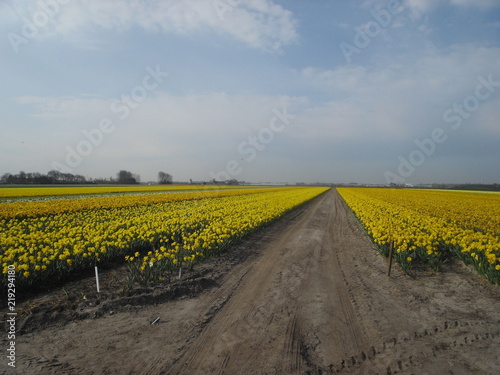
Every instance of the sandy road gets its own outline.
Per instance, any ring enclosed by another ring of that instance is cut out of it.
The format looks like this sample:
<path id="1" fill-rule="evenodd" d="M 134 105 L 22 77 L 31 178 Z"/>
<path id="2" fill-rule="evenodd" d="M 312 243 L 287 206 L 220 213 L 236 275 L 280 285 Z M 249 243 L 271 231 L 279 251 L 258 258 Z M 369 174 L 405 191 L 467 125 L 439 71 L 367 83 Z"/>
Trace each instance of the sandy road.
<path id="1" fill-rule="evenodd" d="M 169 371 L 173 373 L 199 374 L 212 373 L 275 373 L 288 374 L 303 373 L 310 365 L 323 367 L 340 361 L 350 354 L 360 352 L 365 345 L 363 332 L 357 318 L 341 273 L 339 262 L 334 249 L 345 242 L 345 229 L 336 223 L 345 219 L 346 211 L 336 206 L 341 203 L 336 196 L 330 193 L 316 201 L 301 217 L 293 223 L 274 241 L 270 242 L 227 301 L 199 336 Z"/>
<path id="2" fill-rule="evenodd" d="M 414 279 L 404 275 L 396 266 L 390 279 L 385 276 L 386 261 L 376 252 L 355 218 L 335 191 L 331 190 L 247 240 L 237 251 L 248 252 L 246 259 L 229 264 L 222 258 L 211 263 L 226 269 L 211 287 L 192 298 L 185 298 L 122 309 L 95 319 L 68 322 L 21 336 L 18 342 L 18 373 L 27 374 L 316 374 L 341 373 L 366 374 L 500 374 L 500 292 L 498 287 L 487 284 L 459 263 L 450 265 L 443 273 L 418 272 Z M 160 323 L 152 326 L 148 323 L 156 316 L 162 317 Z"/>

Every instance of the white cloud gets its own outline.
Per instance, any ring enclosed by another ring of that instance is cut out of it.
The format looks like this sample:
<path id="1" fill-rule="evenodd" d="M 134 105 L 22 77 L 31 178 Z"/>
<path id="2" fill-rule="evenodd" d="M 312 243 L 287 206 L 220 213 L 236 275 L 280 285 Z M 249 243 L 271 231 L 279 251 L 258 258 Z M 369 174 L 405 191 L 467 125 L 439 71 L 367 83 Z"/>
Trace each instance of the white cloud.
<path id="1" fill-rule="evenodd" d="M 402 56 L 397 62 L 370 67 L 355 65 L 344 65 L 331 70 L 309 67 L 303 69 L 299 72 L 307 81 L 335 95 L 340 93 L 356 96 L 357 98 L 370 96 L 377 97 L 390 95 L 395 98 L 411 94 L 416 90 L 421 94 L 446 96 L 450 98 L 459 97 L 467 93 L 474 85 L 476 78 L 481 74 L 489 74 L 498 71 L 497 67 L 500 62 L 500 48 L 491 48 L 467 44 L 454 45 L 444 50 L 428 48 L 424 56 L 415 60 Z"/>
<path id="2" fill-rule="evenodd" d="M 178 164 L 176 174 L 179 178 L 181 164 L 195 178 L 209 178 L 209 172 L 224 169 L 229 160 L 242 158 L 237 151 L 238 146 L 250 136 L 256 136 L 261 129 L 268 127 L 274 115 L 273 109 L 281 110 L 286 106 L 291 115 L 297 106 L 302 106 L 304 99 L 281 96 L 232 96 L 222 93 L 199 95 L 175 96 L 159 93 L 142 102 L 123 120 L 110 109 L 113 99 L 83 98 L 24 97 L 16 99 L 19 104 L 28 106 L 36 119 L 36 126 L 41 129 L 40 133 L 26 141 L 31 145 L 35 142 L 45 145 L 37 154 L 37 168 L 42 171 L 49 169 L 53 161 L 65 164 L 68 146 L 76 150 L 79 142 L 87 140 L 81 131 L 93 132 L 103 118 L 110 118 L 115 129 L 104 136 L 101 143 L 74 169 L 74 173 L 103 176 L 129 164 L 137 165 L 137 169 L 150 174 L 161 169 L 164 164 Z M 11 139 L 26 139 L 26 128 L 14 130 Z M 14 154 L 21 164 L 25 159 L 27 164 L 31 154 Z M 273 145 L 268 145 L 266 154 L 259 155 L 259 159 L 273 154 Z M 284 132 L 275 138 L 286 136 Z"/>
<path id="3" fill-rule="evenodd" d="M 409 11 L 413 19 L 417 19 L 421 17 L 430 11 L 434 8 L 439 5 L 442 0 L 407 0 L 403 3 Z"/>
<path id="4" fill-rule="evenodd" d="M 186 35 L 196 33 L 203 33 L 209 30 L 219 34 L 228 35 L 234 39 L 254 48 L 270 51 L 279 51 L 285 46 L 297 40 L 297 23 L 292 13 L 270 0 L 251 0 L 238 2 L 223 0 L 154 0 L 146 2 L 138 0 L 74 0 L 52 7 L 49 12 L 39 5 L 45 2 L 10 2 L 3 5 L 4 15 L 2 19 L 12 24 L 19 23 L 21 28 L 23 17 L 33 21 L 33 17 L 40 12 L 50 13 L 49 22 L 39 30 L 39 36 L 63 36 L 72 40 L 81 41 L 95 29 L 103 29 L 121 31 L 137 27 L 149 32 L 159 32 Z M 225 4 L 222 9 L 216 4 Z"/>
<path id="5" fill-rule="evenodd" d="M 494 82 L 500 81 L 496 67 L 500 62 L 500 49 L 463 45 L 452 47 L 444 51 L 435 51 L 418 60 L 399 65 L 395 64 L 368 68 L 360 66 L 344 66 L 331 70 L 308 67 L 301 71 L 303 78 L 312 85 L 322 90 L 335 99 L 325 104 L 317 105 L 305 112 L 296 135 L 297 138 L 308 139 L 314 143 L 323 142 L 330 142 L 332 148 L 346 147 L 347 151 L 356 149 L 362 147 L 364 151 L 370 150 L 374 158 L 384 153 L 377 144 L 394 144 L 394 160 L 398 154 L 397 148 L 406 147 L 411 151 L 414 146 L 413 140 L 429 137 L 433 129 L 442 127 L 455 136 L 456 150 L 460 150 L 462 143 L 467 141 L 468 133 L 474 129 L 476 137 L 498 137 L 499 133 L 493 130 L 498 127 L 497 97 L 500 92 L 493 94 L 488 100 L 482 101 L 480 107 L 474 113 L 463 119 L 463 127 L 457 131 L 452 130 L 449 123 L 444 121 L 443 114 L 457 103 L 462 103 L 468 97 L 475 94 L 476 87 L 480 84 L 479 77 L 487 78 L 492 73 Z"/>

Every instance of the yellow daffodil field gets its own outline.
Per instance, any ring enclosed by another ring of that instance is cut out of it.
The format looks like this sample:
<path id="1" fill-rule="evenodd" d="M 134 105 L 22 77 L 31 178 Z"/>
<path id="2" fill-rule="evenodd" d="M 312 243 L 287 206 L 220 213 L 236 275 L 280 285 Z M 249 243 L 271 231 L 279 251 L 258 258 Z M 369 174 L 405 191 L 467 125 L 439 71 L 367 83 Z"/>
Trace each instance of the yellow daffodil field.
<path id="1" fill-rule="evenodd" d="M 135 185 L 129 186 L 110 185 L 106 186 L 70 186 L 30 187 L 0 187 L 0 200 L 5 199 L 12 199 L 26 197 L 41 197 L 69 195 L 67 196 L 86 195 L 111 194 L 116 193 L 139 193 L 172 192 L 184 191 L 205 190 L 217 190 L 234 189 L 249 188 L 236 185 L 234 186 L 220 185 L 207 185 L 203 186 L 197 185 L 159 185 L 153 186 Z"/>
<path id="2" fill-rule="evenodd" d="M 2 284 L 6 283 L 9 267 L 16 267 L 16 287 L 29 288 L 34 285 L 61 280 L 76 271 L 91 268 L 103 262 L 126 262 L 130 271 L 130 281 L 148 284 L 160 279 L 167 278 L 181 267 L 190 267 L 205 258 L 217 255 L 236 240 L 279 217 L 286 212 L 324 192 L 327 188 L 288 187 L 272 188 L 256 188 L 169 192 L 164 194 L 119 195 L 78 198 L 67 196 L 52 200 L 0 202 L 0 263 L 2 267 Z"/>
<path id="3" fill-rule="evenodd" d="M 437 270 L 451 257 L 457 257 L 467 264 L 471 264 L 483 277 L 495 284 L 500 284 L 500 194 L 479 192 L 406 189 L 372 188 L 338 188 L 339 193 L 358 218 L 380 251 L 387 256 L 391 241 L 394 246 L 394 257 L 407 273 L 415 263 L 427 264 Z"/>

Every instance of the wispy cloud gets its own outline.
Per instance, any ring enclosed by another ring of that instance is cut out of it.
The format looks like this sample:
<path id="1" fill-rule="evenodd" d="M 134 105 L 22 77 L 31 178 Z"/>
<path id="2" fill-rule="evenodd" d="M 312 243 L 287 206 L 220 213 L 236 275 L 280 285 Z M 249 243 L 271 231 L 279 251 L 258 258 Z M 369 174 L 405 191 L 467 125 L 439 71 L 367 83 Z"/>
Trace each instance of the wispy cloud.
<path id="1" fill-rule="evenodd" d="M 171 33 L 181 35 L 201 34 L 208 31 L 228 36 L 253 48 L 269 51 L 278 51 L 297 40 L 297 22 L 291 12 L 269 0 L 231 1 L 225 16 L 221 18 L 217 8 L 217 1 L 211 0 L 153 0 L 148 2 L 137 0 L 72 0 L 58 6 L 61 11 L 55 12 L 49 23 L 38 33 L 44 36 L 60 36 L 87 46 L 92 39 L 92 32 L 102 30 L 112 30 L 118 32 L 138 28 L 148 32 Z M 12 2 L 3 4 L 4 14 L 1 18 L 12 25 L 22 25 L 24 19 L 32 20 L 34 15 L 45 10 L 39 3 L 28 1 Z"/>
<path id="2" fill-rule="evenodd" d="M 409 11 L 413 19 L 417 19 L 421 17 L 439 5 L 443 0 L 405 0 L 404 5 Z"/>
<path id="3" fill-rule="evenodd" d="M 312 67 L 303 68 L 300 73 L 307 82 L 329 94 L 334 100 L 310 109 L 307 114 L 310 125 L 304 136 L 322 134 L 322 139 L 341 140 L 354 143 L 383 138 L 399 144 L 408 140 L 428 133 L 430 129 L 440 126 L 450 126 L 443 121 L 443 112 L 455 103 L 462 103 L 464 99 L 473 93 L 479 76 L 486 76 L 497 71 L 495 67 L 500 58 L 500 49 L 476 47 L 471 45 L 452 46 L 444 51 L 436 51 L 415 61 L 402 64 L 381 65 L 376 67 L 356 66 L 341 66 L 331 70 Z M 479 137 L 483 131 L 491 132 L 492 125 L 500 114 L 492 103 L 498 102 L 492 97 L 471 118 L 463 128 L 462 134 L 467 134 L 474 128 Z M 466 137 L 462 137 L 459 143 L 466 149 Z"/>

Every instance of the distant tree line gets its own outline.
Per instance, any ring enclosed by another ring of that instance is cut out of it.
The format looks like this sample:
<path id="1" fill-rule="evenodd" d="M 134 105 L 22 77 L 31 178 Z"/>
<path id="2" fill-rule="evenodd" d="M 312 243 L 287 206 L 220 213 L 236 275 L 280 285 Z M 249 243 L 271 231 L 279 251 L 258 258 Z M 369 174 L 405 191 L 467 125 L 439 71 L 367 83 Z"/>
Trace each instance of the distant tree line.
<path id="1" fill-rule="evenodd" d="M 432 184 L 432 188 L 447 189 L 470 190 L 491 191 L 500 191 L 500 184 L 477 184 L 470 183 L 466 184 L 453 184 L 449 185 L 443 184 Z"/>
<path id="2" fill-rule="evenodd" d="M 217 185 L 240 185 L 240 183 L 238 180 L 234 179 L 227 180 L 223 181 L 218 181 L 215 179 L 214 178 L 211 182 L 212 184 Z"/>
<path id="3" fill-rule="evenodd" d="M 31 173 L 22 171 L 16 174 L 5 173 L 0 179 L 0 184 L 87 184 L 92 182 L 87 180 L 84 176 L 80 175 L 74 175 L 70 173 L 63 173 L 55 170 L 51 170 L 46 174 L 42 174 L 38 172 Z"/>
<path id="4" fill-rule="evenodd" d="M 87 178 L 81 175 L 61 172 L 56 170 L 51 170 L 46 174 L 42 174 L 38 172 L 28 173 L 22 171 L 16 174 L 6 173 L 0 177 L 0 184 L 16 184 L 20 185 L 29 184 L 35 185 L 54 184 L 136 184 L 140 184 L 140 175 L 131 172 L 126 170 L 121 170 L 116 174 L 116 178 L 111 177 L 107 178 Z M 158 184 L 173 184 L 173 178 L 171 174 L 161 171 L 158 174 Z"/>
<path id="5" fill-rule="evenodd" d="M 55 170 L 51 170 L 46 175 L 38 172 L 31 173 L 22 171 L 16 174 L 6 173 L 0 178 L 0 184 L 30 184 L 34 185 L 55 184 L 117 184 L 140 184 L 140 176 L 124 170 L 119 171 L 116 178 L 110 177 L 109 179 L 103 178 L 98 178 L 94 179 L 85 177 L 77 174 L 65 173 Z"/>

